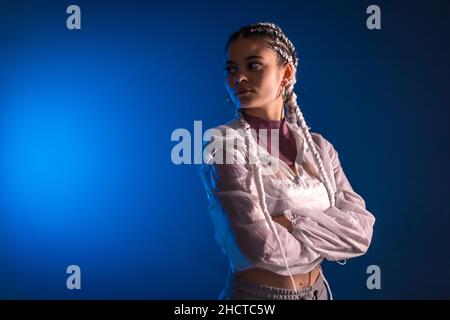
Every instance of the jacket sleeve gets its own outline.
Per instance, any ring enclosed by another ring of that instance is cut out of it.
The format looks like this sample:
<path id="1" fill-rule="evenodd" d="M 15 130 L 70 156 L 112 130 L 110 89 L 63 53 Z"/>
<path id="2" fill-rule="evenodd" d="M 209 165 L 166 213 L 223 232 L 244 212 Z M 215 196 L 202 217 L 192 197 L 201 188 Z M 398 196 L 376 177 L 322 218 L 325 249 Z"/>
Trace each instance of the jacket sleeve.
<path id="1" fill-rule="evenodd" d="M 252 267 L 264 268 L 279 274 L 288 275 L 285 262 L 282 255 L 281 250 L 275 236 L 267 222 L 260 206 L 258 194 L 252 174 L 252 166 L 244 161 L 242 154 L 232 157 L 235 163 L 229 164 L 207 163 L 202 164 L 202 171 L 203 181 L 207 191 L 209 202 L 209 212 L 214 223 L 215 231 L 215 236 L 225 254 L 231 257 L 236 269 L 243 270 Z M 302 272 L 302 268 L 312 263 L 323 259 L 322 255 L 301 243 L 284 227 L 273 221 L 275 227 L 281 242 L 290 268 L 296 267 L 297 272 Z"/>
<path id="2" fill-rule="evenodd" d="M 335 205 L 330 207 L 323 211 L 319 210 L 289 209 L 294 216 L 293 223 L 293 234 L 298 240 L 320 252 L 327 260 L 339 260 L 346 259 L 362 255 L 367 251 L 371 242 L 375 218 L 366 208 L 364 199 L 354 191 L 347 178 L 340 163 L 338 153 L 329 141 L 321 137 L 323 150 L 329 154 L 331 161 L 336 184 Z"/>

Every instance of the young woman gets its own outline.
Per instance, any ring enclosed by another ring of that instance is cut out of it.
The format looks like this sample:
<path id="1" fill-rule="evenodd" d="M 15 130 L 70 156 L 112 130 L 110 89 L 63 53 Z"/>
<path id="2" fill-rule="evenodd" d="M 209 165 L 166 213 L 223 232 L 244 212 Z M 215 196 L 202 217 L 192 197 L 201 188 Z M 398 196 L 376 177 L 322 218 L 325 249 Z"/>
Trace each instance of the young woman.
<path id="1" fill-rule="evenodd" d="M 320 265 L 323 259 L 339 261 L 365 254 L 370 244 L 375 218 L 366 208 L 364 200 L 352 188 L 340 164 L 337 151 L 322 135 L 310 132 L 299 108 L 294 90 L 298 60 L 294 46 L 279 27 L 272 23 L 257 23 L 243 27 L 230 35 L 225 50 L 225 60 L 227 99 L 237 107 L 237 118 L 212 130 L 211 139 L 204 144 L 203 153 L 202 176 L 209 200 L 209 212 L 215 226 L 215 237 L 230 260 L 230 272 L 220 299 L 333 299 Z"/>

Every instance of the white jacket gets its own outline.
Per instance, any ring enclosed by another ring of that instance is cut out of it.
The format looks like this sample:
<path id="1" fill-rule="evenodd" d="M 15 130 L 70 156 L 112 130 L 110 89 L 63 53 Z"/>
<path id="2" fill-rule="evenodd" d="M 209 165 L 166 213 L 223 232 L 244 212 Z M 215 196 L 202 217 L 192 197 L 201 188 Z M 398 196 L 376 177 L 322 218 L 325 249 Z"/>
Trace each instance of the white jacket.
<path id="1" fill-rule="evenodd" d="M 311 133 L 316 148 L 320 155 L 335 195 L 335 205 L 331 206 L 324 186 L 313 173 L 316 166 L 301 129 L 294 125 L 288 123 L 289 128 L 294 134 L 297 145 L 296 165 L 301 174 L 298 178 L 283 161 L 279 161 L 277 171 L 262 176 L 266 197 L 268 211 L 273 216 L 289 211 L 295 216 L 292 233 L 282 226 L 274 222 L 283 249 L 279 245 L 262 212 L 255 183 L 253 168 L 249 163 L 251 150 L 228 148 L 223 144 L 215 142 L 225 139 L 243 139 L 243 135 L 237 129 L 241 128 L 237 119 L 216 128 L 221 135 L 215 134 L 212 139 L 203 146 L 203 163 L 200 167 L 202 180 L 206 189 L 209 203 L 208 209 L 215 228 L 215 237 L 224 252 L 230 260 L 231 268 L 233 272 L 255 267 L 267 269 L 281 275 L 289 274 L 281 252 L 284 250 L 290 270 L 293 274 L 309 272 L 323 260 L 339 260 L 351 258 L 364 254 L 370 246 L 375 218 L 366 208 L 364 199 L 352 189 L 339 162 L 338 153 L 329 141 L 319 134 Z M 269 162 L 277 160 L 266 152 L 263 148 L 257 146 L 262 165 L 270 170 Z M 226 164 L 214 163 L 218 152 L 224 152 L 222 159 L 226 159 L 226 154 L 235 160 L 235 164 Z M 301 170 L 303 164 L 312 164 L 310 174 L 307 170 Z"/>

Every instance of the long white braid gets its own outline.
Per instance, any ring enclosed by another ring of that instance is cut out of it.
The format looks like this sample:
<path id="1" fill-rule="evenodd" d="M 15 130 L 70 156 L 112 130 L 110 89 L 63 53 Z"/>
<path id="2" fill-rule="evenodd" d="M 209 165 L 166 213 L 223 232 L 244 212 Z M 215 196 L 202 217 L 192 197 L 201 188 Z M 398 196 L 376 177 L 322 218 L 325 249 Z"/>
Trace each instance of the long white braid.
<path id="1" fill-rule="evenodd" d="M 297 97 L 293 89 L 294 80 L 293 84 L 289 86 L 286 92 L 288 92 L 288 99 L 285 103 L 285 107 L 286 113 L 290 115 L 287 117 L 288 121 L 297 124 L 302 130 L 306 138 L 308 145 L 311 149 L 315 160 L 319 168 L 319 173 L 327 191 L 328 196 L 330 204 L 330 206 L 335 206 L 335 196 L 329 180 L 325 170 L 323 164 L 322 160 L 314 144 L 308 127 L 301 111 L 297 103 Z M 345 265 L 347 260 L 343 260 L 337 260 L 336 262 L 341 265 Z M 332 298 L 331 291 L 325 278 L 322 273 L 323 278 L 327 285 Z"/>
<path id="2" fill-rule="evenodd" d="M 288 85 L 283 95 L 284 109 L 287 120 L 301 128 L 319 170 L 320 177 L 325 186 L 331 206 L 335 205 L 334 193 L 332 188 L 321 158 L 316 148 L 305 120 L 297 102 L 297 96 L 293 89 L 296 82 L 296 72 L 298 64 L 298 57 L 294 46 L 281 29 L 277 25 L 270 23 L 258 23 L 249 27 L 251 33 L 260 33 L 270 35 L 275 41 L 272 45 L 273 49 L 284 61 L 293 65 L 294 69 L 293 73 L 294 75 L 293 79 Z M 264 186 L 262 179 L 259 156 L 256 151 L 257 163 L 253 165 L 254 178 L 257 189 L 260 205 L 270 228 L 275 235 L 277 241 L 280 248 L 290 278 L 294 287 L 294 291 L 297 292 L 297 286 L 290 270 L 284 250 L 271 216 L 267 208 Z M 252 145 L 256 147 L 257 143 L 250 132 L 250 126 L 246 121 L 243 115 L 241 108 L 237 108 L 237 113 L 240 123 L 244 127 L 246 137 L 245 142 L 249 144 L 248 148 Z M 328 288 L 330 295 L 332 300 L 331 292 L 328 283 L 323 275 L 321 268 L 320 272 Z M 231 36 L 229 42 L 240 35 L 240 31 Z"/>
<path id="3" fill-rule="evenodd" d="M 254 178 L 257 189 L 259 202 L 267 222 L 271 230 L 274 234 L 279 246 L 288 271 L 288 273 L 294 287 L 294 290 L 297 294 L 297 288 L 293 277 L 288 264 L 284 249 L 273 221 L 271 216 L 267 208 L 264 186 L 260 169 L 260 161 L 259 156 L 257 151 L 257 143 L 254 139 L 250 131 L 250 126 L 245 119 L 243 115 L 242 110 L 238 107 L 237 112 L 241 124 L 245 130 L 245 143 L 248 149 L 248 153 L 250 156 L 250 147 L 253 146 L 257 161 L 253 166 Z"/>
<path id="4" fill-rule="evenodd" d="M 287 115 L 287 120 L 301 128 L 314 157 L 316 163 L 319 169 L 319 173 L 326 188 L 330 203 L 333 207 L 335 203 L 334 193 L 327 175 L 321 158 L 313 142 L 310 132 L 297 101 L 297 96 L 293 89 L 296 82 L 296 75 L 298 64 L 298 58 L 296 50 L 293 44 L 284 33 L 279 26 L 269 23 L 263 23 L 276 30 L 275 37 L 281 39 L 281 41 L 275 41 L 274 50 L 282 56 L 285 62 L 293 64 L 293 78 L 287 85 L 283 96 L 285 111 Z M 287 50 L 283 49 L 280 45 L 281 43 Z"/>
<path id="5" fill-rule="evenodd" d="M 297 103 L 297 97 L 295 93 L 292 88 L 292 84 L 289 89 L 292 91 L 289 93 L 290 99 L 286 102 L 285 107 L 289 116 L 289 121 L 294 123 L 301 128 L 308 144 L 308 145 L 312 152 L 316 163 L 319 169 L 319 173 L 324 184 L 326 188 L 330 203 L 331 207 L 335 205 L 334 191 L 333 190 L 325 170 L 323 164 L 322 160 L 315 146 L 311 135 L 308 127 L 301 111 Z"/>

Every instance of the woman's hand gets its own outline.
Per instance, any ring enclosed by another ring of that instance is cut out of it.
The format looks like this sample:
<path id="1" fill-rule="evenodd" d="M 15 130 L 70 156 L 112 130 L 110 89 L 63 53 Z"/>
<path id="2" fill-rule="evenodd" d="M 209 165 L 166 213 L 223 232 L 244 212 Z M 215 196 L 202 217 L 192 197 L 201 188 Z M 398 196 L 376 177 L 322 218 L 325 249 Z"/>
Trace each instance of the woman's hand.
<path id="1" fill-rule="evenodd" d="M 292 233 L 293 229 L 292 222 L 283 214 L 280 215 L 272 216 L 272 220 L 278 223 L 284 227 L 288 230 L 288 232 Z"/>

